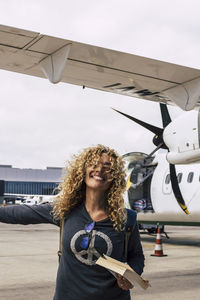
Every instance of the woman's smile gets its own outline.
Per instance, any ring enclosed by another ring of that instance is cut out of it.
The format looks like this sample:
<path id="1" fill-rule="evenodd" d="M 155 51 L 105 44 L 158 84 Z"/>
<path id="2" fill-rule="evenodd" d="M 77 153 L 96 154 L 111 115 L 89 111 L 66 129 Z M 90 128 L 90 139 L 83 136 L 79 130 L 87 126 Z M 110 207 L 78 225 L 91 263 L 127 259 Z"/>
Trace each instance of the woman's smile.
<path id="1" fill-rule="evenodd" d="M 94 172 L 91 172 L 90 177 L 93 178 L 98 181 L 105 181 L 104 177 L 100 175 L 94 174 L 92 173 Z"/>

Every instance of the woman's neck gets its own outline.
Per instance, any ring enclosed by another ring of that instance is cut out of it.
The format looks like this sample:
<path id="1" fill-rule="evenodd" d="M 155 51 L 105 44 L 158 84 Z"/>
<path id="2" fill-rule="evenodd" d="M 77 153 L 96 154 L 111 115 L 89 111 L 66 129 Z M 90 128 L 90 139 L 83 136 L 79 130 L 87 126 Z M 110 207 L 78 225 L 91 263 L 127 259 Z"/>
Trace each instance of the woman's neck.
<path id="1" fill-rule="evenodd" d="M 105 209 L 105 192 L 101 192 L 86 188 L 86 196 L 85 205 L 86 209 L 93 221 L 99 221 L 104 219 L 108 217 L 107 216 Z"/>

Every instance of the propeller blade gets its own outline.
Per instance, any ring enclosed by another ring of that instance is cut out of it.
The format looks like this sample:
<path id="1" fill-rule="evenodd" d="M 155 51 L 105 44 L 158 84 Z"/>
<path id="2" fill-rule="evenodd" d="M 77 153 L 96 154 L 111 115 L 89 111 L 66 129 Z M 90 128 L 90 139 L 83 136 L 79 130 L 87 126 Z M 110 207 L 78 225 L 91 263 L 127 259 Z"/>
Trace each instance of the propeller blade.
<path id="1" fill-rule="evenodd" d="M 166 104 L 160 103 L 160 109 L 162 118 L 163 128 L 165 128 L 170 122 L 171 124 L 171 118 L 169 114 L 169 112 Z"/>
<path id="2" fill-rule="evenodd" d="M 170 164 L 169 166 L 170 168 L 170 174 L 172 189 L 175 197 L 179 205 L 183 211 L 187 214 L 189 214 L 188 208 L 187 207 L 183 198 L 180 190 L 176 173 L 175 165 Z"/>
<path id="3" fill-rule="evenodd" d="M 163 129 L 152 125 L 140 120 L 133 117 L 117 110 L 113 108 L 112 109 L 119 113 L 135 122 L 140 125 L 147 129 L 156 135 L 160 136 L 161 134 L 162 136 L 163 130 Z"/>

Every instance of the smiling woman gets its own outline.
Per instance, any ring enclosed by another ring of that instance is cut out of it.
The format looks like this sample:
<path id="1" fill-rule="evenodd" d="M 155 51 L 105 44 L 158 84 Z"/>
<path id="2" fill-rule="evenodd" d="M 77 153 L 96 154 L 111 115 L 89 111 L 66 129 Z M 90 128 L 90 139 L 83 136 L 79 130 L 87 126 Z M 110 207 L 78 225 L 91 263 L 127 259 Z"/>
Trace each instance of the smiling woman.
<path id="1" fill-rule="evenodd" d="M 120 229 L 126 217 L 126 212 L 124 208 L 123 194 L 125 190 L 125 178 L 124 163 L 122 159 L 114 150 L 99 144 L 98 146 L 87 148 L 77 156 L 74 156 L 74 160 L 68 162 L 65 173 L 67 174 L 63 182 L 60 186 L 60 192 L 58 200 L 55 204 L 54 211 L 55 216 L 61 218 L 79 204 L 86 200 L 86 207 L 95 201 L 94 207 L 90 209 L 92 213 L 97 210 L 96 207 L 96 203 L 101 203 L 102 209 L 110 218 L 114 222 L 114 227 Z M 93 199 L 87 201 L 91 196 Z"/>
<path id="2" fill-rule="evenodd" d="M 0 207 L 0 222 L 24 224 L 39 223 L 51 223 L 59 226 L 63 223 L 62 250 L 62 254 L 58 270 L 55 295 L 53 300 L 72 300 L 76 299 L 85 300 L 130 300 L 130 290 L 133 286 L 127 279 L 119 275 L 112 273 L 100 266 L 96 265 L 97 259 L 104 254 L 123 262 L 127 262 L 138 274 L 142 273 L 144 265 L 144 258 L 139 236 L 136 220 L 136 214 L 132 211 L 125 209 L 124 205 L 123 196 L 125 188 L 125 179 L 124 164 L 121 158 L 113 149 L 100 145 L 86 149 L 69 162 L 66 171 L 66 175 L 60 187 L 60 192 L 53 205 L 45 204 L 31 207 L 25 205 L 6 207 Z M 125 237 L 129 229 L 130 235 L 127 251 L 125 251 Z"/>
<path id="3" fill-rule="evenodd" d="M 77 279 L 81 285 L 81 292 L 76 289 L 73 290 L 71 285 L 67 289 L 71 298 L 68 299 L 107 299 L 126 300 L 130 299 L 130 294 L 129 290 L 133 287 L 130 282 L 123 277 L 119 276 L 114 276 L 107 271 L 105 272 L 94 264 L 100 255 L 106 254 L 122 261 L 125 261 L 124 250 L 124 238 L 127 215 L 127 211 L 124 207 L 123 194 L 125 190 L 125 180 L 124 163 L 121 158 L 114 150 L 102 145 L 98 145 L 86 149 L 77 156 L 74 156 L 74 160 L 68 163 L 66 170 L 66 176 L 63 182 L 60 186 L 60 193 L 54 206 L 54 216 L 60 219 L 64 217 L 65 221 L 64 229 L 67 233 L 67 240 L 64 232 L 63 243 L 70 244 L 63 252 L 61 259 L 61 265 L 68 263 L 63 270 L 66 279 L 70 275 L 65 271 L 73 268 L 73 265 L 69 266 L 72 259 L 71 252 L 75 255 L 76 259 L 75 265 L 77 269 L 74 272 L 74 284 Z M 140 275 L 143 269 L 144 260 L 137 227 L 134 223 L 134 229 L 131 235 L 131 241 L 129 247 L 128 262 Z M 57 294 L 55 299 L 61 299 L 59 292 L 61 288 L 60 284 L 57 280 Z M 66 263 L 65 258 L 70 254 L 71 259 Z M 78 261 L 82 263 L 78 265 Z M 87 278 L 83 278 L 84 274 Z M 89 266 L 93 268 L 85 267 Z"/>

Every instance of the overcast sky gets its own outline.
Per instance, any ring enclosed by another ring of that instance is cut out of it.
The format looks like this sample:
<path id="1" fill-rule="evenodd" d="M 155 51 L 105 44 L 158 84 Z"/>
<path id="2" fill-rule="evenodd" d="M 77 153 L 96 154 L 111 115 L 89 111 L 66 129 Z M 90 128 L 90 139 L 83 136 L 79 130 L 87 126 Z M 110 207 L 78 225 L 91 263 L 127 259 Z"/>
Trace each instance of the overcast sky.
<path id="1" fill-rule="evenodd" d="M 63 166 L 73 153 L 77 153 L 82 148 L 100 143 L 113 147 L 121 154 L 136 151 L 149 153 L 155 147 L 152 143 L 152 134 L 125 118 L 112 111 L 110 107 L 114 107 L 154 125 L 161 126 L 161 121 L 158 104 L 130 97 L 124 96 L 87 89 L 63 83 L 55 85 L 50 84 L 48 80 L 0 70 L 0 164 L 10 164 L 15 167 L 28 168 L 44 168 L 48 166 Z M 0 0 L 0 16 L 1 24 L 38 32 L 67 39 L 165 61 L 196 68 L 200 67 L 200 5 L 198 0 L 100 0 L 55 0 Z M 170 111 L 173 118 L 181 113 L 180 109 L 171 106 Z"/>

